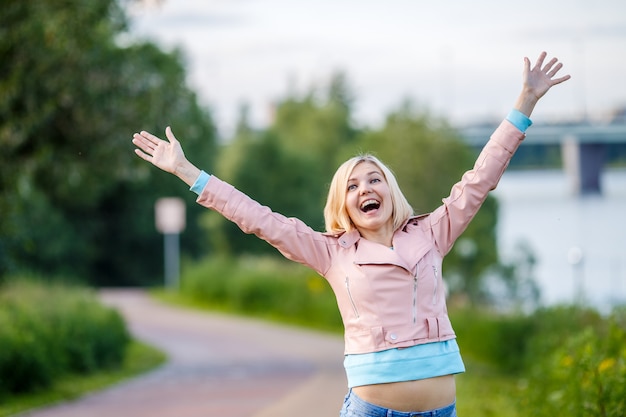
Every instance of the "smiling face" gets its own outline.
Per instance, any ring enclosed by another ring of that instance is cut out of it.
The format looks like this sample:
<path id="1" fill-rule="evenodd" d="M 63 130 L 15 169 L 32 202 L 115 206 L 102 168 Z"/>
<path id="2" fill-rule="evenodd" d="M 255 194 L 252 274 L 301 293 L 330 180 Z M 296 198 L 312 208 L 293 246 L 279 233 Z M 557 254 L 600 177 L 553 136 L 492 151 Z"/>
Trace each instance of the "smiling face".
<path id="1" fill-rule="evenodd" d="M 393 204 L 389 186 L 382 171 L 373 162 L 365 161 L 355 166 L 347 181 L 345 205 L 347 212 L 354 225 L 363 237 L 368 238 L 379 237 L 372 240 L 378 240 L 382 236 L 391 236 L 393 232 Z"/>

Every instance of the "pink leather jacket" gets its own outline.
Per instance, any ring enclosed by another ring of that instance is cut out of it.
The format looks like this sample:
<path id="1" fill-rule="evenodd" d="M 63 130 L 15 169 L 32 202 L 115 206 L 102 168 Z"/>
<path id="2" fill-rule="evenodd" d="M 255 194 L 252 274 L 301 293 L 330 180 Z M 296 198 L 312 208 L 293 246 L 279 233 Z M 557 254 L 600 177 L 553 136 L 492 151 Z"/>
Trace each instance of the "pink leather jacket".
<path id="1" fill-rule="evenodd" d="M 287 258 L 310 267 L 327 279 L 335 293 L 345 329 L 345 354 L 365 353 L 452 339 L 456 337 L 448 317 L 441 271 L 442 261 L 481 206 L 489 191 L 494 189 L 524 135 L 508 121 L 503 121 L 481 152 L 472 170 L 466 172 L 460 181 L 453 186 L 450 194 L 436 210 L 429 214 L 410 218 L 393 236 L 393 249 L 361 238 L 357 230 L 336 236 L 315 231 L 299 220 L 275 213 L 216 177 L 212 177 L 198 198 L 198 203 L 215 210 L 237 224 L 245 233 L 253 233 L 275 247 Z"/>

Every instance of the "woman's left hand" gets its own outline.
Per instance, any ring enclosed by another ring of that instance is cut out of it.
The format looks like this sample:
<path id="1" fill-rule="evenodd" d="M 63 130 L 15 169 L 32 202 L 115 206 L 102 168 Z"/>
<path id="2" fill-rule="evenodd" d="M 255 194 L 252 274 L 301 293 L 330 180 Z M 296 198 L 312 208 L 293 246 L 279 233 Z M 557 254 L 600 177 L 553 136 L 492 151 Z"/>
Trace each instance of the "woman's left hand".
<path id="1" fill-rule="evenodd" d="M 553 58 L 544 65 L 544 61 L 547 55 L 547 52 L 542 52 L 538 58 L 534 67 L 530 68 L 530 61 L 526 56 L 524 59 L 524 73 L 523 77 L 524 81 L 524 89 L 528 91 L 528 93 L 536 96 L 537 100 L 541 98 L 551 87 L 570 79 L 570 75 L 566 75 L 558 78 L 554 78 L 563 65 L 557 58 Z"/>
<path id="2" fill-rule="evenodd" d="M 528 116 L 532 113 L 534 107 L 540 98 L 544 96 L 552 87 L 565 81 L 571 78 L 569 74 L 556 78 L 556 74 L 560 71 L 563 65 L 557 58 L 553 58 L 544 65 L 544 63 L 547 53 L 543 51 L 538 58 L 532 69 L 530 61 L 527 57 L 524 58 L 523 85 L 522 91 L 516 103 L 515 108 Z"/>

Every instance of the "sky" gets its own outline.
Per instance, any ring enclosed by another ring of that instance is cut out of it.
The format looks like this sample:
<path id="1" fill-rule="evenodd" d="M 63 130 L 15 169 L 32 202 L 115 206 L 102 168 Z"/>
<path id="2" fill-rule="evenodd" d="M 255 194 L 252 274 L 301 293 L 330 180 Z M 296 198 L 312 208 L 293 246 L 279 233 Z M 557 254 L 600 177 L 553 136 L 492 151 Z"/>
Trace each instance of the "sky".
<path id="1" fill-rule="evenodd" d="M 533 121 L 573 120 L 586 116 L 597 122 L 604 121 L 613 110 L 626 106 L 626 4 L 623 0 L 568 0 L 509 2 L 502 0 L 456 0 L 429 2 L 410 0 L 146 0 L 129 5 L 130 38 L 155 41 L 166 50 L 177 47 L 184 51 L 190 86 L 210 110 L 222 135 L 228 135 L 236 121 L 242 104 L 249 105 L 252 124 L 259 128 L 270 123 L 272 104 L 292 92 L 304 93 L 314 86 L 325 86 L 333 74 L 343 71 L 354 94 L 354 119 L 359 126 L 377 127 L 405 98 L 458 126 L 477 122 L 501 120 L 510 109 L 520 89 L 524 55 L 534 62 L 541 51 L 557 57 L 565 64 L 560 74 L 570 74 L 572 79 L 550 91 L 534 110 Z"/>

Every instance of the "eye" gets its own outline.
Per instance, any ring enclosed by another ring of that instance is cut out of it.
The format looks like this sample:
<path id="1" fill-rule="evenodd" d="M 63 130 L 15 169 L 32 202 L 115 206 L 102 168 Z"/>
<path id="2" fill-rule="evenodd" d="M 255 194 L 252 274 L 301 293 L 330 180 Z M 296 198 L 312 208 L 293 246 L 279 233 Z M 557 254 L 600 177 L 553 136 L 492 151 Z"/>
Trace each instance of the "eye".
<path id="1" fill-rule="evenodd" d="M 372 178 L 370 181 L 370 183 L 377 183 L 381 181 L 380 178 Z"/>
<path id="2" fill-rule="evenodd" d="M 356 189 L 358 187 L 354 184 L 349 184 L 347 188 L 347 191 L 352 191 Z"/>

